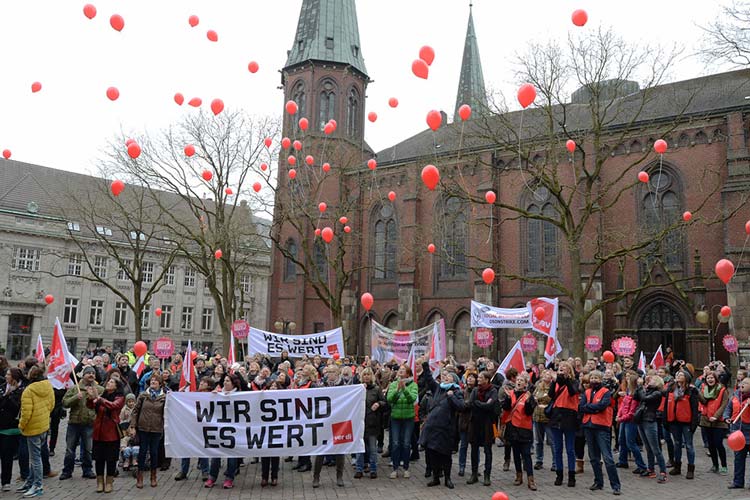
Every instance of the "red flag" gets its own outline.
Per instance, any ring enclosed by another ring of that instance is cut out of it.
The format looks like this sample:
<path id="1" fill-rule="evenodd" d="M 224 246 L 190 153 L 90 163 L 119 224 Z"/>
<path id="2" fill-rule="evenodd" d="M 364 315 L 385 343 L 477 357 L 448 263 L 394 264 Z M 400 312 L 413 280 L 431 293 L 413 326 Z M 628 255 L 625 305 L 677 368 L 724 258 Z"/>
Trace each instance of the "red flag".
<path id="1" fill-rule="evenodd" d="M 227 358 L 227 364 L 231 369 L 231 367 L 236 361 L 235 347 L 234 336 L 233 334 L 230 334 L 230 347 L 229 352 Z"/>
<path id="2" fill-rule="evenodd" d="M 193 365 L 191 342 L 189 339 L 183 363 L 181 377 L 179 388 L 180 391 L 184 390 L 190 392 L 196 392 L 196 377 Z"/>
<path id="3" fill-rule="evenodd" d="M 526 371 L 525 362 L 521 346 L 520 341 L 517 341 L 500 365 L 497 371 L 505 375 L 508 368 L 513 367 L 520 373 Z"/>
<path id="4" fill-rule="evenodd" d="M 35 356 L 38 361 L 41 365 L 43 365 L 45 361 L 45 355 L 44 348 L 41 336 L 41 334 L 39 334 L 36 349 Z"/>
<path id="5" fill-rule="evenodd" d="M 47 377 L 50 381 L 53 387 L 59 389 L 72 387 L 74 383 L 71 377 L 73 358 L 70 354 L 64 337 L 63 330 L 57 317 L 54 328 L 49 361 L 47 367 Z"/>
<path id="6" fill-rule="evenodd" d="M 406 361 L 407 365 L 410 367 L 413 376 L 416 376 L 416 358 L 414 350 L 414 343 L 411 348 L 408 356 Z"/>
<path id="7" fill-rule="evenodd" d="M 142 373 L 145 368 L 145 357 L 144 359 L 145 354 L 140 357 L 137 360 L 133 367 L 133 369 L 140 380 L 140 378 Z"/>
<path id="8" fill-rule="evenodd" d="M 644 354 L 642 350 L 640 353 L 638 365 L 637 367 L 640 371 L 645 373 L 646 369 L 646 362 Z"/>
<path id="9" fill-rule="evenodd" d="M 658 369 L 666 364 L 662 350 L 662 345 L 660 345 L 657 350 L 652 359 L 651 364 L 654 369 Z"/>

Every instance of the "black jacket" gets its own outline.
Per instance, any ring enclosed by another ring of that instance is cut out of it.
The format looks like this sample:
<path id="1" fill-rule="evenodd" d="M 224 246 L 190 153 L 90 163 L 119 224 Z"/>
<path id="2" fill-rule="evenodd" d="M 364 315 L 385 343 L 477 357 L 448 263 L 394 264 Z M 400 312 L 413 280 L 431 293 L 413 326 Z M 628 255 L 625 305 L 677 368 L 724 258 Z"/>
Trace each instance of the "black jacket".
<path id="1" fill-rule="evenodd" d="M 0 387 L 0 429 L 11 429 L 18 428 L 21 403 L 22 387 L 19 387 L 5 396 L 6 385 L 4 382 Z"/>
<path id="2" fill-rule="evenodd" d="M 485 401 L 480 401 L 477 387 L 472 390 L 466 405 L 471 410 L 471 417 L 469 427 L 468 441 L 473 444 L 482 445 L 492 445 L 494 442 L 494 437 L 493 424 L 497 422 L 500 406 L 497 387 L 490 383 L 490 387 L 485 395 Z"/>
<path id="3" fill-rule="evenodd" d="M 565 430 L 577 430 L 579 426 L 578 411 L 565 408 L 553 407 L 550 417 L 549 425 L 553 428 Z M 571 378 L 562 378 L 559 374 L 557 379 L 551 383 L 548 394 L 551 399 L 549 405 L 553 405 L 559 390 L 563 390 L 563 386 L 567 387 L 569 394 L 574 395 L 580 394 L 580 386 L 578 380 Z"/>
<path id="4" fill-rule="evenodd" d="M 456 447 L 458 434 L 457 429 L 458 412 L 464 408 L 463 394 L 458 386 L 453 386 L 452 395 L 447 394 L 452 391 L 443 389 L 432 377 L 427 377 L 426 381 L 427 387 L 434 393 L 429 403 L 429 413 L 420 434 L 419 443 L 427 448 L 443 455 L 450 456 Z"/>
<path id="5" fill-rule="evenodd" d="M 636 391 L 633 397 L 635 400 L 644 404 L 644 409 L 642 419 L 643 422 L 653 422 L 657 421 L 657 413 L 658 409 L 661 404 L 663 395 L 661 391 L 652 387 L 647 387 L 644 391 L 644 387 L 640 386 Z"/>
<path id="6" fill-rule="evenodd" d="M 382 416 L 384 413 L 386 401 L 378 385 L 374 384 L 365 386 L 366 391 L 365 400 L 365 437 L 373 436 L 377 436 L 382 428 Z M 379 408 L 373 412 L 371 408 L 374 403 L 379 403 Z"/>

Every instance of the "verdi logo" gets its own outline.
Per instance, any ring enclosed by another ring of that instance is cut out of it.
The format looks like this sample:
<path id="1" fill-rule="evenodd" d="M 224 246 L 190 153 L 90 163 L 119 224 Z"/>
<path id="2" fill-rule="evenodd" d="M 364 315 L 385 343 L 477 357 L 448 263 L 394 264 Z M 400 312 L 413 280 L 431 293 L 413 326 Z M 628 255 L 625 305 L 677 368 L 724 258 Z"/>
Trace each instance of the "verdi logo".
<path id="1" fill-rule="evenodd" d="M 353 440 L 353 435 L 351 419 L 346 421 L 332 424 L 333 445 L 335 445 L 347 443 L 351 443 Z"/>

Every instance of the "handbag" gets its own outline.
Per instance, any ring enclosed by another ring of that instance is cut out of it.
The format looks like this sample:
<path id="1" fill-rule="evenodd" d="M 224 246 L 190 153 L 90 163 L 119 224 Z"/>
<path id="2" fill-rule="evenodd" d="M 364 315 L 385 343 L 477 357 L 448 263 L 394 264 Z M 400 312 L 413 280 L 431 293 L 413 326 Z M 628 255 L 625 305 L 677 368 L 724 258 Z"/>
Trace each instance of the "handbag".
<path id="1" fill-rule="evenodd" d="M 643 421 L 643 419 L 645 412 L 646 407 L 644 402 L 641 402 L 638 407 L 634 413 L 632 420 L 633 423 L 637 424 L 641 424 Z"/>

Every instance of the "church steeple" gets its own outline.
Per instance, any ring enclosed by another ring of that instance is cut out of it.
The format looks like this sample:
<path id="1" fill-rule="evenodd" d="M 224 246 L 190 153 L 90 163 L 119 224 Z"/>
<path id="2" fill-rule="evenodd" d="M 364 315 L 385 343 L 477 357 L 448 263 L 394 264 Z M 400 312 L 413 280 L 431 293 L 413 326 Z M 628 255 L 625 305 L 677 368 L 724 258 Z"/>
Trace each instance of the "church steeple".
<path id="1" fill-rule="evenodd" d="M 311 61 L 341 63 L 347 64 L 367 77 L 367 72 L 361 50 L 355 0 L 303 0 L 293 47 L 288 53 L 285 69 L 289 69 L 297 65 Z"/>
<path id="2" fill-rule="evenodd" d="M 462 65 L 454 115 L 458 115 L 458 110 L 461 105 L 466 104 L 470 105 L 475 114 L 487 109 L 488 104 L 487 99 L 481 62 L 473 19 L 472 4 L 470 4 L 470 11 L 464 49 Z"/>

